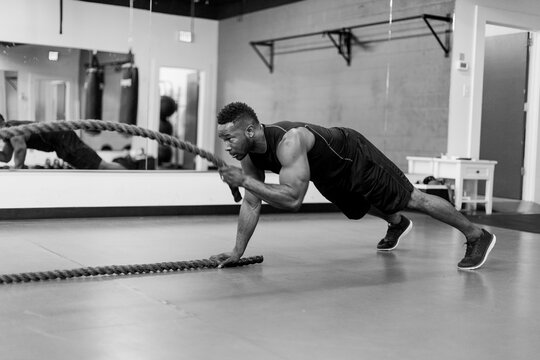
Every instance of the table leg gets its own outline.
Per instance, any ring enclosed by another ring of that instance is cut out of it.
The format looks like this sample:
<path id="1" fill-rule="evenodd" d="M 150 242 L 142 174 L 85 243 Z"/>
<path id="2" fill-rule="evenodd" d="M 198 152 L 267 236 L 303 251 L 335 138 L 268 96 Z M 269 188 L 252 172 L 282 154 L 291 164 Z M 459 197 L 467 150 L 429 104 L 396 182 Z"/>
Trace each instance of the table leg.
<path id="1" fill-rule="evenodd" d="M 488 215 L 492 213 L 493 201 L 493 178 L 486 180 L 486 186 L 485 193 L 486 201 L 485 205 L 486 213 Z"/>
<path id="2" fill-rule="evenodd" d="M 459 211 L 460 211 L 462 207 L 463 195 L 463 178 L 459 178 L 455 180 L 455 187 L 454 196 L 455 208 Z"/>

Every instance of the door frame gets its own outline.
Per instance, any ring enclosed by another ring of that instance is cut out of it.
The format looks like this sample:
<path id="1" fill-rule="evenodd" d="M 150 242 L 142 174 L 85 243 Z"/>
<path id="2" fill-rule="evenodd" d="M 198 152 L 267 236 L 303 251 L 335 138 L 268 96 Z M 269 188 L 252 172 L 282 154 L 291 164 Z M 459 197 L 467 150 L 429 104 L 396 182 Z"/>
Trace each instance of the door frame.
<path id="1" fill-rule="evenodd" d="M 485 40 L 485 24 L 491 24 L 522 29 L 532 33 L 533 45 L 530 49 L 527 97 L 528 109 L 526 116 L 526 129 L 522 199 L 528 201 L 534 201 L 540 194 L 536 194 L 536 175 L 539 170 L 537 166 L 538 160 L 537 155 L 539 144 L 538 138 L 540 107 L 540 17 L 526 14 L 490 8 L 475 6 L 475 26 L 473 40 L 473 53 L 471 61 L 472 76 L 471 97 L 469 110 L 468 135 L 468 150 L 469 156 L 478 158 L 480 143 L 480 135 L 483 89 L 484 58 Z M 495 167 L 495 177 L 497 172 Z"/>

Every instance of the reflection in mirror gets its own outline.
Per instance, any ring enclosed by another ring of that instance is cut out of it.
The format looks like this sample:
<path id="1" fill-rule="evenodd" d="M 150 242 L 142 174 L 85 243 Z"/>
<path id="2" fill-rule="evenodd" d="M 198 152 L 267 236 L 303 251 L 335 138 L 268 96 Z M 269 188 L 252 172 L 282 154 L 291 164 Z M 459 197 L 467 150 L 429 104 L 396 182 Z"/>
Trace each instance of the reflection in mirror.
<path id="1" fill-rule="evenodd" d="M 123 122 L 136 123 L 136 115 L 131 104 L 123 106 L 123 99 L 128 93 L 134 99 L 135 111 L 137 105 L 136 96 L 132 95 L 126 88 L 133 90 L 136 83 L 131 81 L 130 74 L 125 69 L 132 69 L 133 57 L 129 54 L 123 54 L 107 52 L 82 50 L 81 55 L 80 78 L 85 79 L 79 83 L 81 96 L 81 119 L 99 119 L 111 121 L 119 121 L 123 118 Z M 134 149 L 135 153 L 131 153 L 132 138 L 119 133 L 106 131 L 100 133 L 89 131 L 81 131 L 81 139 L 89 146 L 100 154 L 105 160 L 118 162 L 128 169 L 139 169 L 144 162 L 145 149 Z M 124 74 L 128 79 L 124 80 Z"/>
<path id="2" fill-rule="evenodd" d="M 160 120 L 159 131 L 179 138 L 193 144 L 197 144 L 197 130 L 199 99 L 199 72 L 196 70 L 167 67 L 161 67 L 159 73 L 159 86 L 161 99 L 160 104 Z M 159 169 L 186 169 L 191 170 L 195 169 L 195 157 L 192 153 L 181 151 L 167 147 L 160 146 L 158 150 L 158 165 Z"/>
<path id="3" fill-rule="evenodd" d="M 133 72 L 133 55 L 48 46 L 1 42 L 0 47 L 0 112 L 6 120 L 2 126 L 13 126 L 22 122 L 62 120 L 75 120 L 85 118 L 119 121 L 121 117 L 132 123 L 136 123 L 136 112 L 125 115 L 127 108 L 136 110 L 137 90 L 136 86 L 131 87 L 130 107 L 121 105 L 129 85 L 137 85 L 137 79 Z M 131 153 L 132 138 L 112 132 L 94 133 L 83 131 L 75 131 L 74 136 L 57 136 L 53 133 L 28 136 L 22 139 L 12 139 L 2 144 L 1 161 L 12 167 L 47 168 L 118 169 L 131 168 L 141 168 L 137 156 L 145 153 L 144 149 L 135 149 L 136 154 Z M 126 72 L 131 76 L 126 79 Z"/>

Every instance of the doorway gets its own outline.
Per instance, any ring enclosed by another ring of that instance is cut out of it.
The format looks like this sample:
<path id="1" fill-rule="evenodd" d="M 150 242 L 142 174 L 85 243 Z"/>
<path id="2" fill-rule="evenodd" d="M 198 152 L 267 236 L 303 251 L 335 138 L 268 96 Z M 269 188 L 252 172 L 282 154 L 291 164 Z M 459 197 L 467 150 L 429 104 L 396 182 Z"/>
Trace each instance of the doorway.
<path id="1" fill-rule="evenodd" d="M 165 96 L 171 102 L 175 102 L 176 111 L 167 111 L 163 114 L 163 108 L 160 109 L 160 129 L 170 129 L 171 135 L 196 145 L 197 145 L 200 74 L 198 70 L 167 67 L 161 67 L 159 73 L 159 82 L 161 101 L 162 106 Z M 158 149 L 158 164 L 161 169 L 181 169 L 194 170 L 196 167 L 194 154 L 174 149 L 171 154 L 165 149 L 161 149 L 161 155 Z"/>
<path id="2" fill-rule="evenodd" d="M 35 117 L 36 121 L 44 121 L 67 120 L 67 105 L 69 102 L 69 82 L 64 80 L 55 80 L 44 79 L 42 80 L 37 80 L 35 110 Z"/>
<path id="3" fill-rule="evenodd" d="M 521 199 L 523 190 L 524 157 L 525 145 L 527 84 L 529 63 L 529 33 L 522 30 L 499 26 L 486 25 L 482 113 L 480 145 L 480 159 L 493 160 L 498 161 L 494 182 L 494 189 L 493 193 L 495 197 L 514 199 Z"/>

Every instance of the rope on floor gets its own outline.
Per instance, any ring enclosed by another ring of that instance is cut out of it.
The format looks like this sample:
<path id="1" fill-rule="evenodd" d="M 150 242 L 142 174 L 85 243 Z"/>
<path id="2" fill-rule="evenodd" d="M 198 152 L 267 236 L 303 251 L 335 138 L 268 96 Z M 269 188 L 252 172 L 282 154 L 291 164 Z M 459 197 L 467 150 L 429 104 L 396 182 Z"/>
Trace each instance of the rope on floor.
<path id="1" fill-rule="evenodd" d="M 218 168 L 227 166 L 225 161 L 213 154 L 198 147 L 191 143 L 172 136 L 133 125 L 116 122 L 100 120 L 75 120 L 71 121 L 54 121 L 38 122 L 10 127 L 0 128 L 0 138 L 4 140 L 16 136 L 36 134 L 47 132 L 70 131 L 75 130 L 104 131 L 113 131 L 134 136 L 138 136 L 155 140 L 160 144 L 175 147 L 189 152 L 199 156 L 209 161 Z M 236 202 L 240 201 L 242 198 L 238 188 L 231 188 Z"/>
<path id="2" fill-rule="evenodd" d="M 129 275 L 153 273 L 159 273 L 216 268 L 218 267 L 219 263 L 218 261 L 207 259 L 197 260 L 148 264 L 122 265 L 118 265 L 80 268 L 68 270 L 59 270 L 0 275 L 0 284 L 6 284 L 37 281 L 58 280 L 63 280 L 78 277 L 100 276 L 107 275 Z M 231 267 L 236 266 L 242 266 L 259 263 L 263 263 L 263 256 L 254 256 L 240 259 L 237 263 L 230 265 Z"/>

